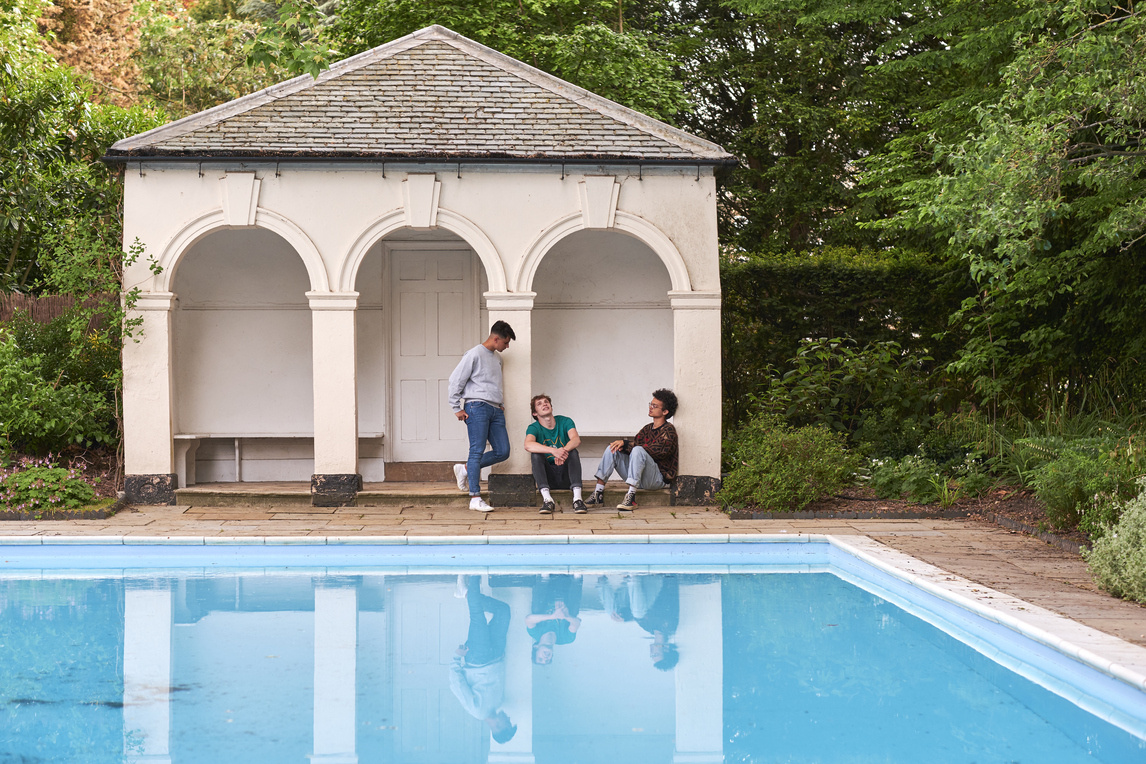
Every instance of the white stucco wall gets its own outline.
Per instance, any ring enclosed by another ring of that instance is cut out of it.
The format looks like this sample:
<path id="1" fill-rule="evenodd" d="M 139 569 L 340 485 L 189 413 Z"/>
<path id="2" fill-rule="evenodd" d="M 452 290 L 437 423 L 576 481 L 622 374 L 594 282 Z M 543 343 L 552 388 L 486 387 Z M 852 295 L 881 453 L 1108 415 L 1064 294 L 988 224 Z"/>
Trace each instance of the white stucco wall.
<path id="1" fill-rule="evenodd" d="M 681 396 L 682 474 L 720 474 L 719 293 L 714 180 L 709 170 L 618 167 L 564 170 L 559 167 L 393 166 L 350 166 L 223 162 L 203 164 L 128 164 L 125 175 L 125 245 L 142 241 L 148 256 L 128 268 L 124 282 L 149 294 L 176 293 L 172 348 L 164 348 L 163 311 L 146 311 L 143 341 L 125 346 L 125 407 L 129 475 L 173 472 L 157 417 L 168 411 L 168 430 L 259 434 L 313 431 L 315 380 L 344 391 L 338 380 L 315 377 L 312 367 L 334 337 L 313 337 L 314 326 L 338 327 L 340 318 L 312 324 L 307 302 L 354 310 L 355 357 L 336 374 L 357 373 L 357 395 L 323 396 L 324 417 L 354 422 L 362 433 L 388 430 L 387 404 L 388 355 L 372 351 L 388 332 L 381 237 L 463 239 L 480 263 L 479 335 L 497 317 L 512 321 L 522 339 L 505 354 L 508 393 L 513 392 L 508 416 L 514 457 L 499 470 L 528 472 L 521 450 L 529 395 L 543 389 L 559 400 L 558 410 L 573 410 L 585 432 L 632 432 L 644 423 L 645 399 L 654 387 L 674 386 Z M 366 455 L 331 445 L 320 447 L 321 471 L 345 472 Z M 345 293 L 349 303 L 315 303 L 321 294 Z M 329 445 L 346 437 L 341 424 L 323 436 Z M 165 378 L 174 390 L 173 404 L 155 389 Z M 633 334 L 648 339 L 648 347 L 633 346 Z M 151 274 L 148 257 L 160 264 L 162 273 Z M 686 311 L 676 310 L 684 294 L 691 301 Z"/>

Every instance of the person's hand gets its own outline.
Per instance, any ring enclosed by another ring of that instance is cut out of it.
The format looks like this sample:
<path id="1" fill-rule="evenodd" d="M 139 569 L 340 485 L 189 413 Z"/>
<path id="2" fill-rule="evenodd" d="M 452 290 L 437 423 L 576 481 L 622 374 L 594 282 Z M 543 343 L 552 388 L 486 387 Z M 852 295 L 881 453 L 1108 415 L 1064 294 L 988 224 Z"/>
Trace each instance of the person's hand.
<path id="1" fill-rule="evenodd" d="M 463 410 L 455 412 L 455 415 L 459 421 L 465 422 L 468 418 L 468 414 Z"/>
<path id="2" fill-rule="evenodd" d="M 609 448 L 611 452 L 616 453 L 620 451 L 624 444 L 624 441 L 619 439 L 614 441 L 610 443 Z"/>
<path id="3" fill-rule="evenodd" d="M 468 652 L 468 648 L 463 644 L 458 647 L 455 651 L 456 655 L 464 657 Z"/>
<path id="4" fill-rule="evenodd" d="M 558 601 L 555 605 L 554 611 L 554 615 L 558 616 L 562 618 L 567 618 L 569 614 L 566 606 L 563 601 Z"/>

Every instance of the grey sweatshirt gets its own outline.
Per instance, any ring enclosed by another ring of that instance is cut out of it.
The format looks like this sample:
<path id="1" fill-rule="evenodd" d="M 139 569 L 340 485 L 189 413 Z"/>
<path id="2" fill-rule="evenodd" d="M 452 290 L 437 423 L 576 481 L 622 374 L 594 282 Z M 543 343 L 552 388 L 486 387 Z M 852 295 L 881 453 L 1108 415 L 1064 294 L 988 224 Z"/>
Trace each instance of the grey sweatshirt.
<path id="1" fill-rule="evenodd" d="M 496 351 L 489 350 L 480 344 L 465 353 L 449 378 L 449 404 L 454 412 L 462 410 L 462 400 L 477 400 L 501 406 L 503 402 L 502 362 Z"/>

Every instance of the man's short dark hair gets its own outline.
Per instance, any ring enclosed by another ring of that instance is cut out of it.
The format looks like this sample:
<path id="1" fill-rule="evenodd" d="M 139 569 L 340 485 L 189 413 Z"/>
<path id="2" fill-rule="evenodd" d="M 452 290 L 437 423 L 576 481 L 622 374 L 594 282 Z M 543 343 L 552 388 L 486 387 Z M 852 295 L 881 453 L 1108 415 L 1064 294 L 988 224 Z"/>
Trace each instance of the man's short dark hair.
<path id="1" fill-rule="evenodd" d="M 491 334 L 495 334 L 504 339 L 511 340 L 516 340 L 516 336 L 513 330 L 509 324 L 502 320 L 498 320 L 491 326 Z"/>
<path id="2" fill-rule="evenodd" d="M 509 724 L 511 725 L 491 732 L 491 735 L 494 740 L 500 744 L 504 744 L 514 737 L 518 729 L 517 725 Z"/>
<path id="3" fill-rule="evenodd" d="M 654 662 L 654 667 L 662 671 L 669 671 L 677 665 L 679 661 L 679 652 L 675 644 L 667 643 L 663 647 L 663 657 L 658 661 Z"/>
<path id="4" fill-rule="evenodd" d="M 668 389 L 658 389 L 652 393 L 652 397 L 661 402 L 667 412 L 666 417 L 669 418 L 673 417 L 678 405 L 678 401 L 674 392 Z"/>

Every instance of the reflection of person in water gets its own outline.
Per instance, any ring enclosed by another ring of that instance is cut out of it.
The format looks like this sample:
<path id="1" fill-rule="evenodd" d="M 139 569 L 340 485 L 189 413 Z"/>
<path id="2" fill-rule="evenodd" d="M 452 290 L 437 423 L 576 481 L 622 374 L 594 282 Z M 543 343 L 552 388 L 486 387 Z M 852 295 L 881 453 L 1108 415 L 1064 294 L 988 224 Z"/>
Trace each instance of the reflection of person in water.
<path id="1" fill-rule="evenodd" d="M 581 622 L 578 616 L 581 602 L 582 584 L 581 578 L 563 574 L 538 578 L 533 587 L 531 614 L 525 620 L 527 630 L 533 638 L 533 661 L 541 666 L 552 663 L 555 645 L 568 644 L 574 641 Z"/>
<path id="2" fill-rule="evenodd" d="M 480 590 L 478 576 L 459 576 L 459 592 L 463 591 L 469 610 L 469 627 L 466 642 L 457 649 L 450 670 L 450 688 L 468 714 L 488 724 L 495 742 L 504 743 L 512 739 L 518 729 L 501 708 L 505 689 L 505 650 L 511 611 L 507 603 L 484 594 Z M 493 617 L 487 621 L 487 612 Z"/>
<path id="3" fill-rule="evenodd" d="M 619 586 L 612 585 L 605 576 L 599 576 L 597 584 L 603 606 L 613 619 L 619 621 L 634 621 L 653 637 L 650 654 L 654 667 L 665 672 L 676 666 L 679 660 L 679 653 L 675 644 L 671 641 L 679 623 L 679 583 L 675 575 L 625 575 Z"/>

